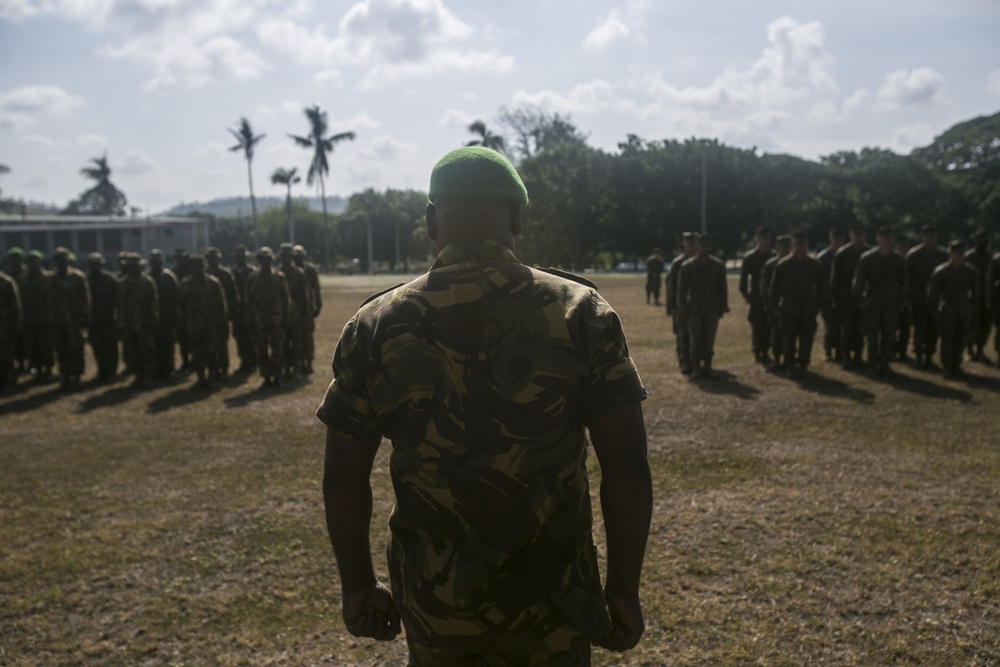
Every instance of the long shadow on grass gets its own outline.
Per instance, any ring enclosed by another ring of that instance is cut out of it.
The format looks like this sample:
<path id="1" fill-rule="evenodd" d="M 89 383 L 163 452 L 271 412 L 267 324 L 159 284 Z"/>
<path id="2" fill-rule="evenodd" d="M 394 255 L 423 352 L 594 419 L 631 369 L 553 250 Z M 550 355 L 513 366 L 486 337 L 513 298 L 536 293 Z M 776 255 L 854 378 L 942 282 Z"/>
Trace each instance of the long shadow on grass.
<path id="1" fill-rule="evenodd" d="M 228 398 L 223 401 L 226 406 L 230 408 L 236 408 L 243 407 L 254 402 L 267 400 L 276 396 L 294 391 L 304 384 L 302 381 L 292 381 L 284 380 L 282 386 L 277 388 L 259 386 L 250 391 Z"/>
<path id="2" fill-rule="evenodd" d="M 84 400 L 78 409 L 78 412 L 88 412 L 100 408 L 118 405 L 134 398 L 140 393 L 141 389 L 125 385 L 110 388 L 103 392 L 90 397 Z"/>
<path id="3" fill-rule="evenodd" d="M 984 389 L 995 392 L 1000 392 L 1000 378 L 966 373 L 964 379 L 968 386 L 977 389 Z"/>
<path id="4" fill-rule="evenodd" d="M 223 388 L 218 385 L 212 384 L 204 388 L 191 385 L 185 386 L 152 401 L 147 408 L 147 412 L 153 414 L 165 412 L 169 410 L 182 407 L 205 400 Z"/>
<path id="5" fill-rule="evenodd" d="M 874 399 L 875 395 L 871 392 L 853 387 L 841 381 L 811 372 L 796 378 L 789 378 L 803 390 L 834 398 L 841 398 L 855 401 L 861 403 L 871 403 Z"/>
<path id="6" fill-rule="evenodd" d="M 884 375 L 871 377 L 873 381 L 888 385 L 899 390 L 906 391 L 926 397 L 967 402 L 973 400 L 973 396 L 969 392 L 935 383 L 920 377 L 903 374 L 895 372 Z"/>
<path id="7" fill-rule="evenodd" d="M 8 394 L 0 394 L 0 416 L 7 414 L 13 414 L 38 408 L 58 400 L 69 394 L 72 390 L 68 391 L 56 385 L 48 391 L 37 393 L 33 393 L 27 396 L 17 399 L 11 400 L 7 400 Z"/>
<path id="8" fill-rule="evenodd" d="M 719 395 L 732 395 L 744 400 L 756 400 L 761 392 L 756 388 L 742 383 L 737 380 L 735 375 L 727 371 L 713 371 L 713 376 L 709 378 L 692 379 L 691 383 L 699 389 L 707 393 Z"/>

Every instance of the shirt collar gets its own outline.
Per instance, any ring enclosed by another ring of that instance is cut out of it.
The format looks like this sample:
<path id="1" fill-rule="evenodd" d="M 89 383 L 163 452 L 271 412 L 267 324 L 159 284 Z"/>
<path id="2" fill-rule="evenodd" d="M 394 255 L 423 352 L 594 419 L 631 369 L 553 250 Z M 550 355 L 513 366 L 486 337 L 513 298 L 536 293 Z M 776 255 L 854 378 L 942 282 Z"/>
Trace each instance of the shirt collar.
<path id="1" fill-rule="evenodd" d="M 485 239 L 466 239 L 450 243 L 441 250 L 430 270 L 438 269 L 443 267 L 473 260 L 484 261 L 499 261 L 520 263 L 515 256 L 510 248 L 496 241 Z"/>

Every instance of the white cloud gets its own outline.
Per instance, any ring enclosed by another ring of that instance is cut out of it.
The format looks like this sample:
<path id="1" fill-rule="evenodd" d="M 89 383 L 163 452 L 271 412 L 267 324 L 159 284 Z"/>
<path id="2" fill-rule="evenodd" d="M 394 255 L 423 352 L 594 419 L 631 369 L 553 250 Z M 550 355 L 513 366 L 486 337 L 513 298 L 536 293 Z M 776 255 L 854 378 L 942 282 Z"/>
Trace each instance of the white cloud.
<path id="1" fill-rule="evenodd" d="M 626 37 L 641 38 L 642 32 L 646 24 L 646 19 L 652 3 L 648 0 L 629 0 L 622 11 L 614 7 L 603 20 L 588 33 L 583 42 L 584 47 L 592 51 L 602 50 L 614 41 Z"/>
<path id="2" fill-rule="evenodd" d="M 0 20 L 18 22 L 36 15 L 41 11 L 35 3 L 30 0 L 0 0 Z"/>
<path id="3" fill-rule="evenodd" d="M 103 146 L 107 144 L 107 138 L 100 134 L 86 134 L 77 137 L 76 142 L 78 146 Z"/>
<path id="4" fill-rule="evenodd" d="M 901 153 L 908 153 L 915 147 L 929 144 L 933 141 L 934 135 L 934 130 L 930 125 L 920 123 L 916 124 L 906 125 L 896 129 L 893 134 L 892 144 L 892 148 Z"/>
<path id="5" fill-rule="evenodd" d="M 552 91 L 544 91 L 537 93 L 528 93 L 521 90 L 513 95 L 513 106 L 521 105 L 536 106 L 564 113 L 592 113 L 618 105 L 616 95 L 611 84 L 606 81 L 599 79 L 576 85 L 565 95 Z"/>
<path id="6" fill-rule="evenodd" d="M 482 119 L 484 115 L 465 112 L 457 109 L 449 108 L 442 115 L 438 123 L 444 127 L 458 127 L 465 128 L 477 119 Z"/>
<path id="7" fill-rule="evenodd" d="M 897 70 L 889 73 L 886 78 L 878 93 L 878 98 L 880 106 L 887 109 L 896 109 L 906 107 L 925 107 L 930 106 L 941 100 L 946 83 L 945 78 L 938 72 L 931 68 L 924 67 L 913 70 Z"/>
<path id="8" fill-rule="evenodd" d="M 217 140 L 212 140 L 195 150 L 196 155 L 203 156 L 217 156 L 225 154 L 228 150 L 229 145 Z"/>
<path id="9" fill-rule="evenodd" d="M 378 128 L 381 124 L 374 119 L 364 110 L 363 110 L 357 114 L 346 122 L 345 125 L 353 131 Z"/>
<path id="10" fill-rule="evenodd" d="M 34 134 L 30 134 L 19 138 L 18 145 L 28 149 L 37 150 L 47 150 L 55 147 L 57 142 L 52 138 L 46 135 Z"/>
<path id="11" fill-rule="evenodd" d="M 343 82 L 343 75 L 339 70 L 333 69 L 319 71 L 312 77 L 312 82 L 320 86 L 324 86 L 339 87 Z"/>
<path id="12" fill-rule="evenodd" d="M 1000 69 L 999 69 L 992 72 L 989 76 L 987 84 L 987 89 L 992 95 L 1000 96 Z"/>
<path id="13" fill-rule="evenodd" d="M 140 151 L 126 153 L 120 168 L 121 173 L 129 175 L 139 175 L 146 174 L 154 170 L 159 166 L 157 162 L 146 154 Z"/>
<path id="14" fill-rule="evenodd" d="M 88 103 L 82 97 L 69 93 L 59 86 L 47 85 L 30 85 L 13 89 L 0 94 L 0 128 L 23 129 L 37 124 L 37 117 L 41 115 L 65 115 Z"/>

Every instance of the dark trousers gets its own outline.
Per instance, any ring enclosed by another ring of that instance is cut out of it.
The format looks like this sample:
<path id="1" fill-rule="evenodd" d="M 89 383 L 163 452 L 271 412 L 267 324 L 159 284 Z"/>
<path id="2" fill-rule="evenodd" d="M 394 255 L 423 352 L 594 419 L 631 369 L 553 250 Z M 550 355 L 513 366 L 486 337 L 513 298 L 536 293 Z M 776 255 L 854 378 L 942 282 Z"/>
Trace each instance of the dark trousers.
<path id="1" fill-rule="evenodd" d="M 53 365 L 53 353 L 51 345 L 51 338 L 45 326 L 41 325 L 27 325 L 20 334 L 29 367 L 45 373 L 51 372 Z"/>
<path id="2" fill-rule="evenodd" d="M 156 331 L 154 345 L 154 371 L 153 376 L 157 378 L 168 378 L 175 369 L 175 326 L 173 322 L 161 322 Z"/>
<path id="3" fill-rule="evenodd" d="M 690 358 L 690 338 L 685 319 L 675 313 L 671 316 L 672 322 L 672 328 L 675 335 L 675 349 L 679 367 L 683 370 L 689 369 L 691 365 Z"/>
<path id="4" fill-rule="evenodd" d="M 117 372 L 119 361 L 119 354 L 117 333 L 114 324 L 102 324 L 100 325 L 92 325 L 89 329 L 89 341 L 96 361 L 98 377 L 103 380 L 112 379 Z"/>
<path id="5" fill-rule="evenodd" d="M 123 347 L 129 350 L 129 360 L 130 370 L 139 378 L 145 379 L 153 376 L 155 368 L 155 335 L 152 331 L 140 330 L 126 330 L 123 334 Z"/>
<path id="6" fill-rule="evenodd" d="M 825 351 L 828 356 L 832 357 L 840 353 L 841 349 L 841 330 L 839 313 L 834 307 L 828 307 L 823 310 L 824 332 L 823 342 Z"/>
<path id="7" fill-rule="evenodd" d="M 863 315 L 857 304 L 851 300 L 837 306 L 840 315 L 841 333 L 841 351 L 846 359 L 849 355 L 855 361 L 860 361 L 864 346 L 864 332 Z"/>
<path id="8" fill-rule="evenodd" d="M 719 316 L 712 314 L 688 314 L 687 319 L 687 326 L 690 339 L 690 362 L 695 365 L 702 365 L 706 368 L 710 368 L 714 354 L 714 345 L 718 328 Z"/>
<path id="9" fill-rule="evenodd" d="M 64 379 L 71 378 L 79 378 L 84 372 L 84 340 L 80 327 L 73 325 L 56 325 L 51 330 L 51 345 L 58 363 L 59 373 Z"/>
<path id="10" fill-rule="evenodd" d="M 898 305 L 893 301 L 880 301 L 872 300 L 867 303 L 864 311 L 868 352 L 868 362 L 871 367 L 888 368 L 894 356 L 896 330 L 898 326 L 899 314 Z"/>
<path id="11" fill-rule="evenodd" d="M 229 322 L 226 322 L 223 326 L 219 328 L 216 345 L 217 363 L 216 368 L 224 373 L 228 373 L 230 361 L 229 356 Z"/>
<path id="12" fill-rule="evenodd" d="M 265 379 L 280 376 L 285 350 L 285 334 L 284 327 L 280 324 L 257 326 L 255 329 L 256 361 L 260 375 Z"/>
<path id="13" fill-rule="evenodd" d="M 252 322 L 248 321 L 244 318 L 233 322 L 233 336 L 236 340 L 237 352 L 242 366 L 252 366 L 256 364 L 256 351 L 254 343 L 254 327 Z"/>
<path id="14" fill-rule="evenodd" d="M 939 325 L 941 340 L 941 361 L 944 371 L 955 373 L 960 369 L 965 348 L 971 342 L 973 334 L 973 318 L 971 313 L 945 311 L 940 314 Z"/>
<path id="15" fill-rule="evenodd" d="M 751 334 L 752 350 L 755 356 L 763 355 L 768 353 L 771 347 L 771 335 L 770 324 L 763 301 L 759 298 L 751 298 L 749 303 L 748 318 L 751 328 Z"/>
<path id="16" fill-rule="evenodd" d="M 776 363 L 782 363 L 782 358 L 785 351 L 785 346 L 781 323 L 778 315 L 769 310 L 766 314 L 766 319 L 768 323 L 768 329 L 770 340 L 770 348 L 772 349 L 774 357 Z"/>
<path id="17" fill-rule="evenodd" d="M 914 351 L 916 355 L 930 358 L 936 351 L 938 339 L 938 325 L 930 309 L 926 306 L 914 307 L 912 311 Z"/>
<path id="18" fill-rule="evenodd" d="M 898 323 L 897 331 L 895 341 L 895 353 L 896 357 L 901 358 L 907 355 L 910 343 L 913 314 L 912 309 L 908 307 L 899 310 Z"/>
<path id="19" fill-rule="evenodd" d="M 782 335 L 784 346 L 784 364 L 790 367 L 796 365 L 802 368 L 807 368 L 811 360 L 811 352 L 817 328 L 816 316 L 814 312 L 803 309 L 782 311 L 781 316 Z"/>

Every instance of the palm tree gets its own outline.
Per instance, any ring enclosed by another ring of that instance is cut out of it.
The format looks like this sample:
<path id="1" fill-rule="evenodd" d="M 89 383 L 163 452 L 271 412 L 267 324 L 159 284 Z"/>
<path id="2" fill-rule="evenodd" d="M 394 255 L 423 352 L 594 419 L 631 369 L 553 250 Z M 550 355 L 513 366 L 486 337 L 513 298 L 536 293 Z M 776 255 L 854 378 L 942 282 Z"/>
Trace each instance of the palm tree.
<path id="1" fill-rule="evenodd" d="M 325 196 L 325 177 L 329 172 L 327 154 L 332 153 L 336 144 L 346 140 L 355 140 L 356 134 L 352 131 L 344 132 L 327 136 L 328 126 L 328 114 L 316 104 L 303 110 L 309 124 L 309 132 L 306 137 L 288 134 L 300 147 L 312 149 L 313 153 L 306 179 L 307 184 L 312 185 L 318 178 L 322 201 L 323 214 L 324 260 L 328 267 L 330 263 L 328 235 L 328 217 Z"/>
<path id="2" fill-rule="evenodd" d="M 95 185 L 83 193 L 77 200 L 70 202 L 66 212 L 78 214 L 124 215 L 124 209 L 127 204 L 127 197 L 110 182 L 111 169 L 106 154 L 100 158 L 93 158 L 89 161 L 94 165 L 81 168 L 80 175 L 95 181 Z"/>
<path id="3" fill-rule="evenodd" d="M 255 196 L 253 190 L 252 172 L 251 165 L 256 144 L 260 142 L 266 135 L 262 134 L 255 136 L 248 120 L 244 116 L 240 121 L 238 129 L 234 129 L 228 128 L 230 132 L 236 139 L 238 143 L 228 149 L 233 152 L 242 151 L 247 162 L 249 187 L 250 192 L 252 216 L 252 225 L 255 237 L 257 228 Z"/>
<path id="4" fill-rule="evenodd" d="M 481 146 L 489 148 L 499 152 L 505 152 L 505 141 L 502 135 L 495 134 L 487 128 L 484 122 L 480 120 L 476 120 L 468 126 L 468 131 L 473 134 L 478 135 L 479 139 L 473 139 L 466 143 L 466 146 Z"/>
<path id="5" fill-rule="evenodd" d="M 292 168 L 287 170 L 283 168 L 278 168 L 272 173 L 271 178 L 272 184 L 281 184 L 287 186 L 286 205 L 287 220 L 289 233 L 289 242 L 293 244 L 295 243 L 292 213 L 291 186 L 300 182 L 302 178 L 297 175 L 297 168 Z"/>

